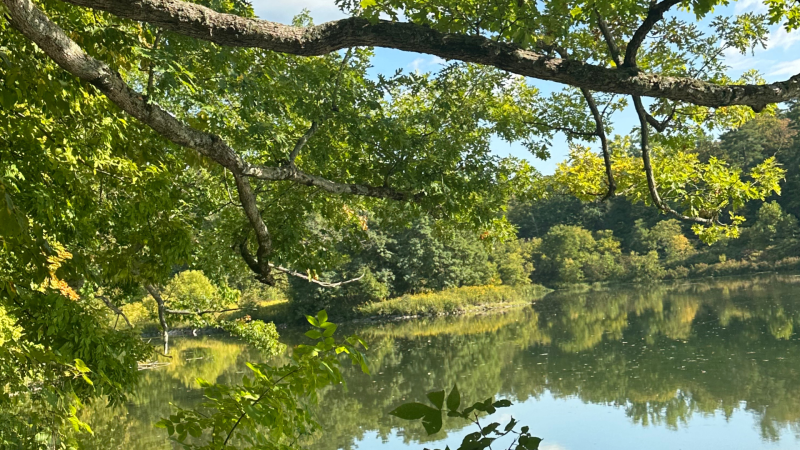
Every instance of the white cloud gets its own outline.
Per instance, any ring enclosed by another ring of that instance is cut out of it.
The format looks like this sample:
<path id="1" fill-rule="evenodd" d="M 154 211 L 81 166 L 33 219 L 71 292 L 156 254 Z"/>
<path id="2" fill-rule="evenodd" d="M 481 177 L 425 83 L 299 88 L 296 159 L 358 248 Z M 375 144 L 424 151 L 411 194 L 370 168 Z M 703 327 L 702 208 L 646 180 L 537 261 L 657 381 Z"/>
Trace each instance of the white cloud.
<path id="1" fill-rule="evenodd" d="M 446 62 L 445 60 L 439 57 L 435 56 L 429 57 L 419 57 L 415 59 L 409 64 L 405 68 L 409 69 L 414 72 L 426 72 L 430 70 L 433 66 L 440 65 Z"/>
<path id="2" fill-rule="evenodd" d="M 785 50 L 787 49 L 800 40 L 800 30 L 794 30 L 791 32 L 786 31 L 785 27 L 781 26 L 770 32 L 768 41 L 767 42 L 767 49 L 780 48 Z"/>
<path id="3" fill-rule="evenodd" d="M 762 0 L 740 0 L 735 3 L 734 11 L 736 14 L 740 14 L 748 12 L 753 12 L 762 13 L 767 11 L 768 9 Z"/>
<path id="4" fill-rule="evenodd" d="M 552 444 L 542 443 L 539 447 L 540 450 L 566 450 L 566 448 L 559 444 Z"/>
<path id="5" fill-rule="evenodd" d="M 256 0 L 252 0 L 253 7 L 257 15 L 262 19 L 282 23 L 289 24 L 294 17 L 302 12 L 303 9 L 308 9 L 313 20 L 317 24 L 346 17 L 338 8 L 335 4 L 333 0 L 303 0 L 302 2 L 294 1 Z"/>
<path id="6" fill-rule="evenodd" d="M 729 48 L 723 52 L 725 63 L 734 71 L 751 69 L 756 66 L 757 63 L 764 63 L 749 54 L 742 54 L 737 49 Z"/>
<path id="7" fill-rule="evenodd" d="M 800 59 L 796 59 L 791 61 L 780 62 L 773 65 L 773 71 L 767 75 L 774 76 L 792 76 L 800 73 Z"/>

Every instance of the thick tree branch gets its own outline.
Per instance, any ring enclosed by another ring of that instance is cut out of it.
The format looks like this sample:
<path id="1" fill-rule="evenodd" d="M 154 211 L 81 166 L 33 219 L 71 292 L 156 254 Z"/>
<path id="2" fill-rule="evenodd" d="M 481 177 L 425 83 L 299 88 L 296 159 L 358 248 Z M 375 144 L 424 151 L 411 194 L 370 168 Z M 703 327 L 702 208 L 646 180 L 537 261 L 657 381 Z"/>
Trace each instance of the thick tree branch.
<path id="1" fill-rule="evenodd" d="M 596 125 L 595 135 L 599 138 L 603 155 L 607 181 L 608 185 L 608 189 L 602 200 L 602 202 L 614 196 L 617 188 L 616 182 L 613 175 L 612 165 L 609 146 L 602 115 L 599 110 L 591 92 L 585 88 L 581 88 L 582 94 L 589 107 Z"/>
<path id="2" fill-rule="evenodd" d="M 288 159 L 290 164 L 294 164 L 296 159 L 300 152 L 307 143 L 310 138 L 318 131 L 320 125 L 318 121 L 313 121 L 309 129 L 304 134 L 297 142 L 295 146 L 291 152 Z"/>
<path id="3" fill-rule="evenodd" d="M 272 244 L 270 234 L 258 208 L 256 196 L 253 192 L 248 179 L 245 177 L 234 173 L 234 177 L 239 195 L 240 203 L 244 211 L 247 218 L 255 232 L 258 245 L 255 259 L 246 260 L 247 264 L 256 275 L 257 279 L 263 283 L 273 286 L 275 282 L 271 274 L 271 269 L 269 263 L 269 258 L 272 252 Z M 246 249 L 246 241 L 243 242 L 243 248 Z"/>
<path id="4" fill-rule="evenodd" d="M 162 333 L 164 341 L 164 355 L 168 355 L 169 343 L 169 330 L 165 315 L 166 311 L 165 303 L 158 289 L 154 285 L 146 284 L 145 288 L 156 301 L 157 305 L 159 320 L 162 329 Z"/>
<path id="5" fill-rule="evenodd" d="M 634 68 L 612 69 L 581 62 L 550 57 L 506 43 L 497 42 L 479 35 L 445 34 L 431 28 L 411 23 L 380 21 L 374 23 L 361 18 L 350 18 L 305 28 L 220 13 L 200 5 L 179 0 L 63 0 L 73 4 L 109 12 L 120 17 L 148 23 L 176 33 L 226 46 L 253 47 L 304 56 L 324 55 L 344 48 L 363 46 L 383 47 L 434 55 L 444 58 L 493 66 L 520 75 L 557 82 L 596 91 L 664 98 L 712 107 L 745 105 L 759 111 L 768 104 L 786 101 L 800 96 L 800 74 L 788 80 L 764 85 L 718 85 L 695 79 L 670 77 L 641 73 Z M 678 0 L 666 0 L 656 5 L 628 47 L 635 57 L 639 36 L 647 34 L 664 12 L 657 13 Z M 8 4 L 30 2 L 21 0 L 3 0 Z"/>
<path id="6" fill-rule="evenodd" d="M 627 46 L 625 55 L 622 66 L 632 68 L 637 67 L 637 54 L 648 34 L 663 17 L 668 10 L 679 3 L 684 0 L 664 0 L 657 3 L 652 3 L 647 15 L 645 19 L 638 29 L 634 33 L 630 41 Z"/>
<path id="7" fill-rule="evenodd" d="M 640 144 L 644 169 L 649 192 L 654 205 L 661 210 L 681 220 L 706 225 L 712 225 L 719 222 L 713 219 L 708 219 L 700 217 L 693 217 L 682 214 L 673 209 L 665 202 L 660 197 L 652 166 L 652 163 L 650 155 L 649 132 L 646 110 L 639 96 L 633 96 L 634 105 L 640 122 L 641 137 Z"/>

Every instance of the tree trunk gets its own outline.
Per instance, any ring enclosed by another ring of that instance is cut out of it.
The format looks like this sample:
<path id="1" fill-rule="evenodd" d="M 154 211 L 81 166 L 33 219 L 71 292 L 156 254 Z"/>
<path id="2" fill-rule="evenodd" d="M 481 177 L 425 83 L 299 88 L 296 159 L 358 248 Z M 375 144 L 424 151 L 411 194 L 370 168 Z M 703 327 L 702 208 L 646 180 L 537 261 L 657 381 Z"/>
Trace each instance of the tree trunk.
<path id="1" fill-rule="evenodd" d="M 169 347 L 169 335 L 168 333 L 169 329 L 166 320 L 166 309 L 164 301 L 156 287 L 148 284 L 149 285 L 144 286 L 157 303 L 159 320 L 162 330 L 164 342 L 164 355 L 168 355 Z"/>

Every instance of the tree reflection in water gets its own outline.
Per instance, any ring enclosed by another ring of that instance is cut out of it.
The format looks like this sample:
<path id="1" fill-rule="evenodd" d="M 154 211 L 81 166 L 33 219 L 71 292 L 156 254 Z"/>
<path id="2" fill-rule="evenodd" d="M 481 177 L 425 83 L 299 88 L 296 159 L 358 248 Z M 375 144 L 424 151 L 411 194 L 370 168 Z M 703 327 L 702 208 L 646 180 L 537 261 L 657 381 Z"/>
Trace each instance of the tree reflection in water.
<path id="1" fill-rule="evenodd" d="M 746 412 L 757 418 L 763 440 L 776 440 L 784 428 L 800 429 L 800 340 L 794 330 L 800 326 L 800 276 L 764 276 L 708 282 L 609 289 L 582 293 L 556 292 L 530 307 L 484 316 L 434 318 L 362 327 L 355 330 L 372 344 L 369 354 L 373 377 L 351 371 L 348 393 L 335 388 L 324 395 L 323 408 L 336 414 L 320 414 L 318 418 L 325 433 L 306 445 L 315 449 L 350 448 L 367 433 L 412 444 L 429 441 L 421 425 L 392 418 L 385 413 L 402 402 L 424 400 L 425 393 L 458 384 L 464 403 L 499 395 L 520 403 L 547 393 L 557 398 L 577 398 L 585 402 L 623 408 L 634 426 L 658 426 L 676 429 L 690 422 L 694 415 L 717 414 L 726 417 Z M 176 365 L 146 374 L 138 398 L 127 408 L 107 409 L 101 404 L 87 413 L 102 442 L 85 437 L 85 448 L 170 448 L 167 440 L 149 424 L 168 413 L 170 401 L 185 406 L 200 398 L 194 377 L 232 381 L 240 377 L 244 362 L 258 358 L 257 354 L 232 341 L 207 338 L 178 340 L 175 344 Z M 450 419 L 442 430 L 453 432 L 463 428 L 464 422 Z M 186 351 L 201 358 L 187 361 Z"/>

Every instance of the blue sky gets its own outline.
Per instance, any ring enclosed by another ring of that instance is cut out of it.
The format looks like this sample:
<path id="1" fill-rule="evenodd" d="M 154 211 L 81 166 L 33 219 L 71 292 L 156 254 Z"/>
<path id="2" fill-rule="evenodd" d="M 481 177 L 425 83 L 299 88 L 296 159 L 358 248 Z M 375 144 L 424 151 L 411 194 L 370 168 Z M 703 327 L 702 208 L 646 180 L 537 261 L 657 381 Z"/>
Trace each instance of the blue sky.
<path id="1" fill-rule="evenodd" d="M 754 56 L 740 54 L 733 52 L 726 54 L 726 60 L 730 68 L 729 74 L 735 78 L 748 69 L 757 68 L 768 81 L 784 80 L 795 74 L 800 73 L 800 55 L 797 51 L 797 46 L 800 41 L 800 31 L 789 33 L 779 26 L 775 26 L 771 31 L 766 49 L 757 49 Z M 262 19 L 289 24 L 292 18 L 304 9 L 308 9 L 317 24 L 346 17 L 336 6 L 333 0 L 298 0 L 286 1 L 264 0 L 252 0 L 256 12 Z M 445 61 L 440 58 L 433 56 L 387 49 L 376 49 L 376 55 L 373 61 L 375 73 L 391 74 L 399 68 L 409 71 L 437 71 Z M 492 142 L 492 151 L 501 156 L 511 155 L 529 160 L 538 169 L 545 174 L 552 174 L 557 163 L 565 159 L 568 149 L 564 137 L 559 135 L 553 142 L 550 160 L 544 161 L 534 158 L 521 144 L 510 144 L 499 139 Z M 760 0 L 739 0 L 716 10 L 713 16 L 738 14 L 749 11 L 765 12 L 766 8 Z M 621 134 L 627 133 L 638 124 L 635 114 L 630 108 L 616 114 L 612 119 L 614 131 Z M 532 84 L 537 86 L 544 94 L 553 90 L 560 90 L 561 86 L 554 83 L 537 80 L 531 80 Z"/>

